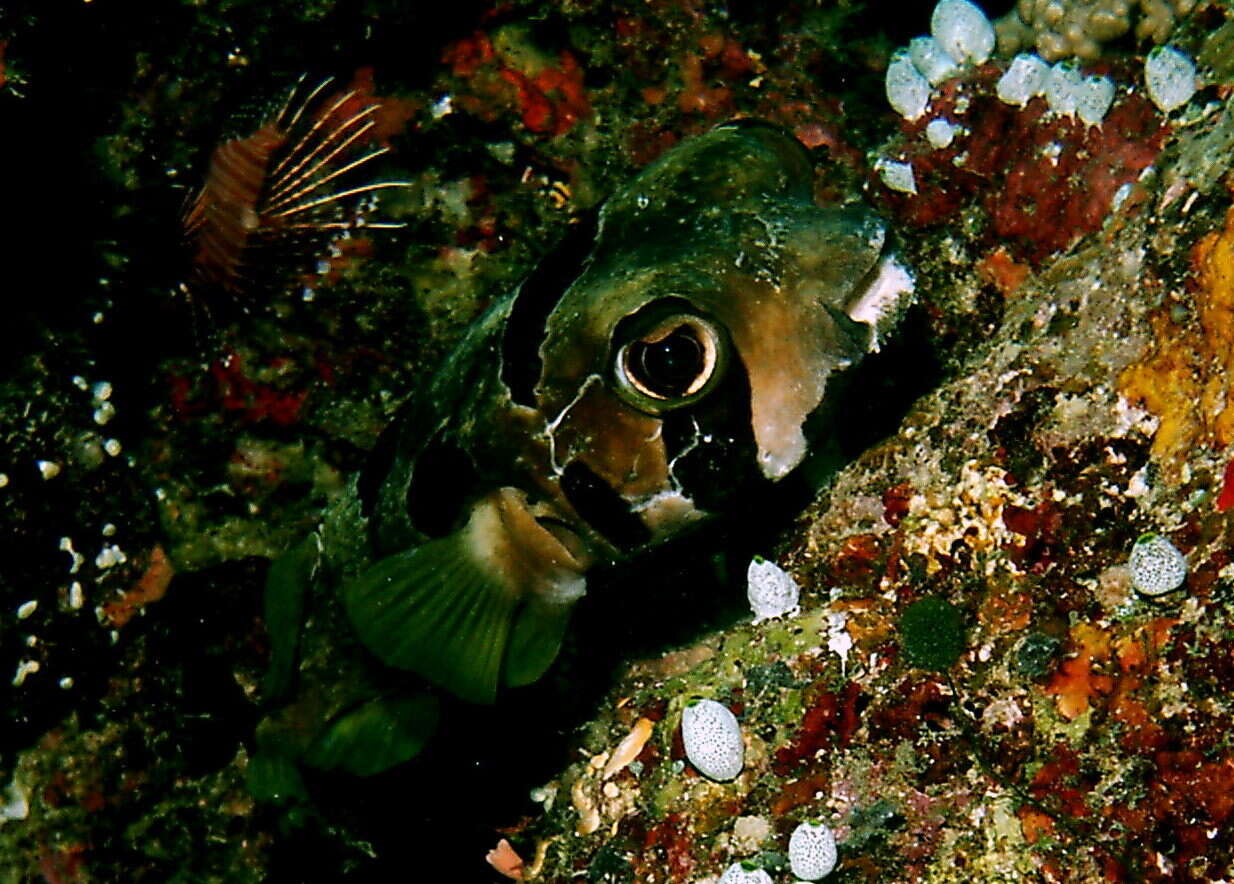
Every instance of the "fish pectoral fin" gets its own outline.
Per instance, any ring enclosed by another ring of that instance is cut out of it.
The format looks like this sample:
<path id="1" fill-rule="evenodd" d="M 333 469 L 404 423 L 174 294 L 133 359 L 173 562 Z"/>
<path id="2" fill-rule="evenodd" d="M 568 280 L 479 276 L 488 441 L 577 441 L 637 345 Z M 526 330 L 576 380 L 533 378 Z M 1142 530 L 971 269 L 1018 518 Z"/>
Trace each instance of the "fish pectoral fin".
<path id="1" fill-rule="evenodd" d="M 307 790 L 295 761 L 285 756 L 259 748 L 249 760 L 245 773 L 247 790 L 256 801 L 285 806 L 294 802 L 307 802 L 309 798 Z"/>
<path id="2" fill-rule="evenodd" d="M 361 641 L 382 661 L 393 667 L 414 671 L 433 683 L 471 702 L 493 702 L 505 665 L 514 676 L 505 682 L 518 685 L 537 678 L 555 656 L 570 605 L 583 593 L 582 567 L 572 554 L 529 513 L 523 493 L 505 487 L 476 502 L 466 526 L 454 533 L 381 560 L 341 587 L 342 602 Z M 517 622 L 516 636 L 511 646 L 511 632 Z"/>
<path id="3" fill-rule="evenodd" d="M 494 702 L 499 675 L 517 600 L 495 575 L 469 553 L 463 533 L 457 533 L 381 560 L 342 587 L 342 599 L 349 617 L 362 643 L 388 666 L 415 671 L 429 681 L 471 702 Z"/>
<path id="4" fill-rule="evenodd" d="M 372 776 L 407 761 L 419 753 L 436 728 L 438 717 L 438 700 L 429 693 L 417 693 L 409 696 L 381 697 L 369 700 L 340 714 L 312 744 L 303 759 L 306 764 L 322 770 L 341 770 L 357 776 Z"/>
<path id="5" fill-rule="evenodd" d="M 274 561 L 267 572 L 264 599 L 264 618 L 271 648 L 270 665 L 263 682 L 262 695 L 265 703 L 275 703 L 290 694 L 296 670 L 306 597 L 320 563 L 321 555 L 321 542 L 318 534 L 313 532 Z"/>
<path id="6" fill-rule="evenodd" d="M 506 685 L 516 687 L 533 683 L 541 677 L 551 664 L 559 652 L 572 608 L 570 604 L 549 606 L 529 603 L 520 610 L 514 622 L 507 651 L 503 676 Z"/>

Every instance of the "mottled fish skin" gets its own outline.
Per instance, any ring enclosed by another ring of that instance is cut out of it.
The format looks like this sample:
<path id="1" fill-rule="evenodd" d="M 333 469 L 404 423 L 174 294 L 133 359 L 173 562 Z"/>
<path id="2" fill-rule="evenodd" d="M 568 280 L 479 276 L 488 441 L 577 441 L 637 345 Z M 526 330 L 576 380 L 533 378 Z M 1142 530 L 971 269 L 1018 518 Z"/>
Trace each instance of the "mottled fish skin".
<path id="1" fill-rule="evenodd" d="M 387 666 L 412 672 L 465 700 L 491 702 L 500 686 L 534 682 L 555 659 L 570 611 L 592 566 L 637 555 L 726 507 L 756 485 L 783 479 L 806 455 L 805 421 L 824 404 L 830 378 L 877 345 L 874 325 L 909 288 L 907 275 L 885 252 L 885 227 L 867 208 L 816 205 L 811 158 L 797 140 L 770 125 L 742 120 L 680 143 L 613 195 L 591 220 L 574 225 L 568 239 L 513 292 L 478 321 L 422 390 L 413 395 L 387 430 L 354 494 L 327 514 L 320 533 L 328 580 L 361 644 Z M 367 773 L 415 754 L 427 730 L 408 705 L 365 686 L 361 713 L 336 712 L 324 735 L 300 740 L 292 755 L 338 766 L 380 742 L 381 760 L 356 767 Z M 316 573 L 312 544 L 299 547 L 302 563 L 273 568 L 268 597 L 294 600 L 299 589 L 282 575 Z M 385 708 L 396 711 L 404 741 L 381 738 Z M 296 701 L 281 718 L 303 722 L 313 704 Z M 296 653 L 296 635 L 276 639 L 276 656 Z M 286 696 L 292 667 L 282 660 L 279 694 Z"/>
<path id="2" fill-rule="evenodd" d="M 526 294 L 522 289 L 494 308 L 474 326 L 423 395 L 413 399 L 397 423 L 398 449 L 372 505 L 373 528 L 379 554 L 421 542 L 427 535 L 408 513 L 407 500 L 415 500 L 417 465 L 433 441 L 463 455 L 474 466 L 475 477 L 457 490 L 461 498 L 476 498 L 503 484 L 525 493 L 537 518 L 554 520 L 581 540 L 580 561 L 611 560 L 660 542 L 706 514 L 675 475 L 664 424 L 688 422 L 702 402 L 659 414 L 631 403 L 618 386 L 613 364 L 621 323 L 655 303 L 676 299 L 685 311 L 709 318 L 728 339 L 728 371 L 742 376 L 730 411 L 749 410 L 751 425 L 710 444 L 748 450 L 752 432 L 754 463 L 730 464 L 734 484 L 755 467 L 766 479 L 782 479 L 807 453 L 801 425 L 822 400 L 829 374 L 861 357 L 868 346 L 868 331 L 843 315 L 884 250 L 884 225 L 864 208 L 820 208 L 813 203 L 811 160 L 798 142 L 768 125 L 727 126 L 683 143 L 610 198 L 600 213 L 596 240 L 579 276 L 565 289 L 542 329 L 536 353 L 541 363 L 532 396 L 514 394 L 502 377 L 503 335 Z M 610 488 L 646 530 L 643 539 L 612 538 L 580 514 L 562 485 L 573 465 L 580 465 Z M 471 499 L 449 505 L 461 518 Z"/>

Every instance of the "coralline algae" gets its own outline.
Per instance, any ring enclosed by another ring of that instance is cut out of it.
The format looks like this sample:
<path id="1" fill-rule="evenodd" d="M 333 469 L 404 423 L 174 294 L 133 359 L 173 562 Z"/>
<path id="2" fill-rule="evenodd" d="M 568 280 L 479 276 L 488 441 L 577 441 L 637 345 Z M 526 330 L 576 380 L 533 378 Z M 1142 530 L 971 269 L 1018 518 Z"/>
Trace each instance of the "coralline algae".
<path id="1" fill-rule="evenodd" d="M 697 699 L 688 702 L 682 713 L 682 737 L 687 758 L 700 773 L 715 781 L 728 781 L 738 776 L 744 765 L 744 747 L 740 726 L 732 712 L 719 702 L 709 699 Z"/>

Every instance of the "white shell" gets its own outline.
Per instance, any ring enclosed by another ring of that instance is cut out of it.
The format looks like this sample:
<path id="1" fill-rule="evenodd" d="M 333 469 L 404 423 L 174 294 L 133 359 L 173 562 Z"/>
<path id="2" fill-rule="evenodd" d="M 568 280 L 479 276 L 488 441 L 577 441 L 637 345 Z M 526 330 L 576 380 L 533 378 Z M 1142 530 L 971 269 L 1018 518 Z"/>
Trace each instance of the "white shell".
<path id="1" fill-rule="evenodd" d="M 799 613 L 800 589 L 795 580 L 775 563 L 756 555 L 751 561 L 747 570 L 747 597 L 753 613 L 755 624 L 768 619 Z"/>
<path id="2" fill-rule="evenodd" d="M 1167 113 L 1187 103 L 1196 92 L 1196 66 L 1188 56 L 1174 47 L 1161 46 L 1154 49 L 1148 54 L 1145 64 L 1145 79 L 1149 97 L 1160 110 Z"/>
<path id="3" fill-rule="evenodd" d="M 1141 536 L 1133 547 L 1129 561 L 1132 583 L 1141 594 L 1149 596 L 1159 596 L 1176 590 L 1184 583 L 1187 573 L 1186 557 L 1164 536 L 1150 533 Z"/>
<path id="4" fill-rule="evenodd" d="M 956 62 L 933 36 L 921 36 L 910 41 L 908 49 L 909 55 L 916 69 L 932 86 L 936 86 L 958 73 L 959 67 Z"/>
<path id="5" fill-rule="evenodd" d="M 891 107 L 907 120 L 916 120 L 923 114 L 930 98 L 931 88 L 930 84 L 913 63 L 906 48 L 895 51 L 887 69 L 885 79 L 886 94 Z"/>
<path id="6" fill-rule="evenodd" d="M 837 853 L 835 837 L 829 827 L 820 822 L 807 822 L 800 823 L 791 835 L 789 843 L 789 860 L 792 873 L 804 881 L 813 881 L 823 878 L 833 870 L 837 861 Z"/>
<path id="7" fill-rule="evenodd" d="M 995 46 L 995 34 L 993 26 L 980 8 L 967 0 L 940 0 L 933 12 L 931 19 L 931 33 L 947 53 L 959 63 L 983 64 L 990 56 Z"/>
<path id="8" fill-rule="evenodd" d="M 875 164 L 875 168 L 886 186 L 893 190 L 915 195 L 917 191 L 913 169 L 911 163 L 894 161 L 879 157 Z"/>
<path id="9" fill-rule="evenodd" d="M 1051 67 L 1036 54 L 1021 54 L 1016 56 L 997 84 L 997 95 L 1005 103 L 1018 106 L 1023 106 L 1034 97 L 1043 93 Z"/>
<path id="10" fill-rule="evenodd" d="M 773 884 L 771 876 L 763 869 L 759 868 L 750 870 L 744 869 L 740 863 L 732 863 L 720 878 L 718 884 Z"/>
<path id="11" fill-rule="evenodd" d="M 926 137 L 933 148 L 940 149 L 949 146 L 960 131 L 960 128 L 942 117 L 931 121 L 927 126 L 925 131 Z"/>
<path id="12" fill-rule="evenodd" d="M 1084 79 L 1078 96 L 1077 107 L 1077 113 L 1081 121 L 1090 126 L 1100 125 L 1113 101 L 1115 90 L 1114 83 L 1106 76 L 1090 76 Z"/>
<path id="13" fill-rule="evenodd" d="M 1057 115 L 1074 116 L 1076 111 L 1083 86 L 1083 77 L 1077 68 L 1069 62 L 1059 62 L 1051 67 L 1046 79 L 1045 88 L 1045 96 L 1052 112 Z"/>
<path id="14" fill-rule="evenodd" d="M 711 779 L 718 781 L 732 780 L 740 774 L 744 763 L 744 747 L 740 726 L 732 712 L 722 704 L 710 699 L 690 700 L 683 710 L 681 724 L 684 747 L 688 760 L 701 773 Z"/>

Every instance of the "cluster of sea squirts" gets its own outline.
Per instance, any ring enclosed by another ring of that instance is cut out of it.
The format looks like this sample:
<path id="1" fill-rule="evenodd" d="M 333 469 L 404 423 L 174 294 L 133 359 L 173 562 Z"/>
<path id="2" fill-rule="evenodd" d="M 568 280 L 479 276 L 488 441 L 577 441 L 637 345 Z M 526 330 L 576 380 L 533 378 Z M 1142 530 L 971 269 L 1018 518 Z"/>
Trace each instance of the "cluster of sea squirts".
<path id="1" fill-rule="evenodd" d="M 881 201 L 901 220 L 912 225 L 933 225 L 954 220 L 961 209 L 979 200 L 987 216 L 990 240 L 1007 242 L 1015 259 L 1035 263 L 1100 227 L 1109 213 L 1125 202 L 1158 155 L 1175 117 L 1184 115 L 1202 80 L 1188 54 L 1173 44 L 1153 48 L 1138 69 L 1133 61 L 1114 57 L 1082 68 L 1069 58 L 1049 64 L 1035 53 L 1022 53 L 1010 59 L 995 58 L 995 29 L 979 8 L 966 0 L 942 0 L 933 10 L 930 35 L 918 37 L 892 55 L 884 82 L 889 103 L 903 119 L 901 133 L 872 158 Z"/>

